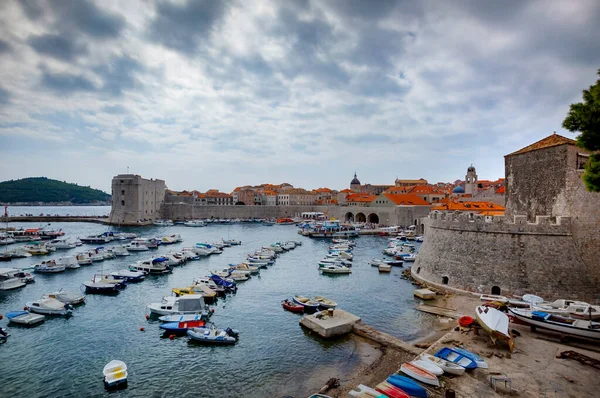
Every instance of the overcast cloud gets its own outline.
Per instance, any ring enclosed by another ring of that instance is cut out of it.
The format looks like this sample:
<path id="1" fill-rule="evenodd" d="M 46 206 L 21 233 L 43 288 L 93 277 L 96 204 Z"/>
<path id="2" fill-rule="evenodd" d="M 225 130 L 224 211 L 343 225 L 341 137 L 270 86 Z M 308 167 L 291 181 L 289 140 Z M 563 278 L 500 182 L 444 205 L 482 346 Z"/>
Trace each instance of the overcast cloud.
<path id="1" fill-rule="evenodd" d="M 229 192 L 237 185 L 286 182 L 309 189 L 325 186 L 337 189 L 347 188 L 355 170 L 362 183 L 391 184 L 395 178 L 424 178 L 433 182 L 463 178 L 470 163 L 476 166 L 480 179 L 504 177 L 504 156 L 555 131 L 574 138 L 560 127 L 570 103 L 581 100 L 581 91 L 595 81 L 600 62 L 600 2 L 595 0 L 557 1 L 295 1 L 137 1 L 0 1 L 0 180 L 44 176 L 109 190 L 113 175 L 129 172 L 166 180 L 170 189 L 218 189 Z"/>

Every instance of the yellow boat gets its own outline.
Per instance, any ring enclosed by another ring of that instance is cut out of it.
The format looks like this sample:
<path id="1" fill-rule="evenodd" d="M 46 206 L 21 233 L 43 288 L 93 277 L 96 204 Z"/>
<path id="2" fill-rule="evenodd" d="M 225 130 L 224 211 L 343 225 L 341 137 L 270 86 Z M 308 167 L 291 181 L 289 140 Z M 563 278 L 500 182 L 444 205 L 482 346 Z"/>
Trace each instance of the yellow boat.
<path id="1" fill-rule="evenodd" d="M 204 299 L 205 303 L 211 303 L 216 299 L 217 293 L 204 284 L 197 284 L 192 286 L 181 288 L 173 288 L 172 290 L 175 295 L 178 296 L 193 294 L 200 294 Z"/>

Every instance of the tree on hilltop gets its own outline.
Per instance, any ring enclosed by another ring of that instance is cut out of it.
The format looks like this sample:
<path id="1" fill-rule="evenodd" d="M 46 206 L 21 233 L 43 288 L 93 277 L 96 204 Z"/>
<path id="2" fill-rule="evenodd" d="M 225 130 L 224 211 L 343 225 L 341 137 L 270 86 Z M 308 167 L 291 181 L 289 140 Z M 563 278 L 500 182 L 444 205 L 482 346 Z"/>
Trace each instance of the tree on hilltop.
<path id="1" fill-rule="evenodd" d="M 600 119 L 600 78 L 594 85 L 590 86 L 588 90 L 583 90 L 583 102 L 576 103 L 570 105 L 569 113 L 563 122 L 562 127 L 572 132 L 581 132 L 577 139 L 577 145 L 589 151 L 593 152 L 585 166 L 585 172 L 583 179 L 587 190 L 593 192 L 600 192 L 600 151 Z M 600 77 L 600 68 L 597 73 Z"/>

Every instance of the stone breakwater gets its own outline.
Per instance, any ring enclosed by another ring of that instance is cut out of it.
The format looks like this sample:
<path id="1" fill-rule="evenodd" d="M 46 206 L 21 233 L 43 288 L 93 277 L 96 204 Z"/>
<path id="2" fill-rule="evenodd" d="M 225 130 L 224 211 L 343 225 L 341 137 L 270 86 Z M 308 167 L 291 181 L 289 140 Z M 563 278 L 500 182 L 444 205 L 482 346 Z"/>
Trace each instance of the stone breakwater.
<path id="1" fill-rule="evenodd" d="M 517 294 L 534 293 L 547 299 L 568 298 L 599 302 L 600 267 L 597 260 L 592 263 L 584 261 L 588 256 L 581 253 L 573 234 L 573 224 L 571 218 L 537 216 L 534 223 L 527 222 L 527 216 L 501 217 L 490 217 L 434 212 L 425 220 L 426 230 L 424 242 L 412 270 L 413 276 L 419 280 L 445 287 L 490 294 Z"/>

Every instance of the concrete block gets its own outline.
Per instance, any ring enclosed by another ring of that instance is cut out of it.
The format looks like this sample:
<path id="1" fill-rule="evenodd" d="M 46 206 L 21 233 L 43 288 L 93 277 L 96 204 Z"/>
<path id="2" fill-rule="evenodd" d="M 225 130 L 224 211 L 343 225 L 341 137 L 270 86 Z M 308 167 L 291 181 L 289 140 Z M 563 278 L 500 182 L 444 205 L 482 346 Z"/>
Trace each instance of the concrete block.
<path id="1" fill-rule="evenodd" d="M 328 338 L 346 334 L 352 331 L 355 323 L 360 321 L 360 317 L 354 315 L 348 312 L 336 308 L 333 312 L 333 316 L 326 315 L 322 318 L 318 318 L 319 313 L 303 316 L 300 321 L 300 325 L 304 326 L 323 337 Z M 324 311 L 322 312 L 326 314 L 328 312 Z"/>

